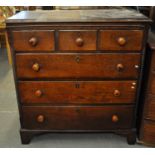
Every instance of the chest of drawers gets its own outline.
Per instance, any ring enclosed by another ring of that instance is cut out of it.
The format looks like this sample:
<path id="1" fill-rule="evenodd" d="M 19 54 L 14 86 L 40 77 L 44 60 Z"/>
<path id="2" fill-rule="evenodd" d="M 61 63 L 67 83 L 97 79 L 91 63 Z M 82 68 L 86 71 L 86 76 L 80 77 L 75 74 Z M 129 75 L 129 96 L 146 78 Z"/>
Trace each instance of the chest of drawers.
<path id="1" fill-rule="evenodd" d="M 141 78 L 143 71 L 143 63 L 145 51 L 145 46 L 150 20 L 144 16 L 134 11 L 126 10 L 115 10 L 93 10 L 61 11 L 50 11 L 22 12 L 14 16 L 7 20 L 7 28 L 9 36 L 9 40 L 12 47 L 12 51 L 14 74 L 18 101 L 20 116 L 21 128 L 20 132 L 23 145 L 29 143 L 32 137 L 37 134 L 49 132 L 110 132 L 122 134 L 127 136 L 127 140 L 130 144 L 135 143 L 136 139 L 135 127 L 136 119 L 136 111 L 139 98 L 139 92 L 141 84 Z"/>

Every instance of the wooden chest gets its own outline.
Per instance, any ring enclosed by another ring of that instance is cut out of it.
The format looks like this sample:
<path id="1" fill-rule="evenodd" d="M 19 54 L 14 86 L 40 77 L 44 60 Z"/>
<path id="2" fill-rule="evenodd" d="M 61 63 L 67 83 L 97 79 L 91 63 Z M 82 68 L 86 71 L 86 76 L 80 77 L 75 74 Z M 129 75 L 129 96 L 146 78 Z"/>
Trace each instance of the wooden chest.
<path id="1" fill-rule="evenodd" d="M 144 16 L 134 11 L 126 10 L 99 10 L 55 11 L 46 11 L 22 12 L 14 16 L 7 20 L 7 28 L 12 49 L 13 67 L 20 115 L 21 129 L 20 131 L 23 144 L 29 143 L 33 135 L 48 132 L 112 132 L 122 134 L 127 136 L 128 143 L 135 143 L 136 138 L 135 129 L 137 104 L 139 99 L 139 91 L 141 87 L 141 78 L 143 71 L 145 48 L 150 20 Z"/>
<path id="2" fill-rule="evenodd" d="M 154 77 L 155 71 L 155 34 L 151 33 L 150 33 L 148 42 L 147 55 L 145 74 L 145 80 L 142 82 L 146 83 L 142 86 L 145 88 L 141 89 L 144 91 L 142 91 L 144 99 L 142 103 L 143 103 L 143 108 L 142 112 L 140 128 L 139 137 L 140 141 L 145 144 L 150 145 L 155 145 L 155 75 Z"/>

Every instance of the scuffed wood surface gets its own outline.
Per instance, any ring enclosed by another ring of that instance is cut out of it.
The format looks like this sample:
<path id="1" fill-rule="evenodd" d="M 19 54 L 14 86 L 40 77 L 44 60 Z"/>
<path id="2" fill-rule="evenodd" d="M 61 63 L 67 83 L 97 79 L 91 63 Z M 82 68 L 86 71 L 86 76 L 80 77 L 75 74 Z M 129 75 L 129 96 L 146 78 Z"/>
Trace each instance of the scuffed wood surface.
<path id="1" fill-rule="evenodd" d="M 34 23 L 37 22 L 108 22 L 122 22 L 126 21 L 131 22 L 142 21 L 147 22 L 151 20 L 148 18 L 140 13 L 136 12 L 135 10 L 121 9 L 106 9 L 102 10 L 63 10 L 43 11 L 23 11 L 7 19 L 6 23 L 20 23 L 21 21 L 25 23 L 34 22 Z"/>

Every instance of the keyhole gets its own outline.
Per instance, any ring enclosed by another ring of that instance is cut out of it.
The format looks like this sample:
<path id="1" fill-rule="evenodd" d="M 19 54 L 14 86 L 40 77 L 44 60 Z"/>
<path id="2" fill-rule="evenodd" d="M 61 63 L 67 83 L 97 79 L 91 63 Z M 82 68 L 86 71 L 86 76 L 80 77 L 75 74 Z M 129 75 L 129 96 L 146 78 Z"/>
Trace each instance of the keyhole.
<path id="1" fill-rule="evenodd" d="M 80 57 L 78 56 L 77 55 L 75 59 L 78 64 L 80 61 Z"/>

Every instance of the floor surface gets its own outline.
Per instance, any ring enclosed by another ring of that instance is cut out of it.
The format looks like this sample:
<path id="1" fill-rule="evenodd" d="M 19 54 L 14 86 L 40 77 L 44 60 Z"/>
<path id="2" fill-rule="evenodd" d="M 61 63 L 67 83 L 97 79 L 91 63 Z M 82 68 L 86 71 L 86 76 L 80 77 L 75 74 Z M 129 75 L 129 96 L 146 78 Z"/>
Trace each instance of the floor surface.
<path id="1" fill-rule="evenodd" d="M 112 134 L 105 134 L 107 133 L 99 134 L 47 134 L 43 135 L 33 138 L 30 144 L 28 145 L 22 145 L 20 140 L 19 131 L 20 127 L 19 122 L 19 117 L 18 113 L 16 97 L 14 83 L 13 78 L 12 67 L 8 65 L 7 55 L 5 50 L 0 49 L 0 147 L 3 148 L 5 147 L 10 148 L 20 148 L 18 147 L 35 148 L 45 147 L 54 148 L 112 148 L 110 147 L 117 148 L 134 148 L 147 147 L 139 144 L 132 145 L 128 145 L 125 137 L 122 137 L 118 135 Z"/>

